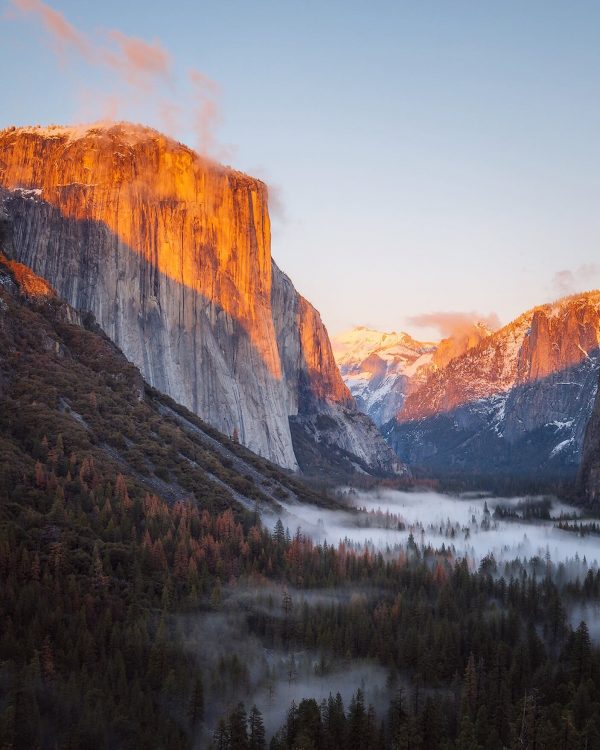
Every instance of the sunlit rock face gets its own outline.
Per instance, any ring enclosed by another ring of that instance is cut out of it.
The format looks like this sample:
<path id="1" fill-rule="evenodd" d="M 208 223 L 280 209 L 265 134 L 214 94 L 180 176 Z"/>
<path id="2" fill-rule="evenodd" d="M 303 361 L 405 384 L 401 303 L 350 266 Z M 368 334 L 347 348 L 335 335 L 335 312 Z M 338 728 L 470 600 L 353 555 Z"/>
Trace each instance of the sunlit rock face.
<path id="1" fill-rule="evenodd" d="M 600 365 L 600 291 L 573 296 L 530 310 L 505 327 L 481 340 L 478 344 L 430 375 L 418 389 L 407 397 L 397 417 L 384 428 L 388 439 L 402 458 L 437 471 L 477 473 L 504 472 L 574 475 L 581 458 L 584 434 L 592 409 Z"/>
<path id="2" fill-rule="evenodd" d="M 4 205 L 14 226 L 14 257 L 45 278 L 72 307 L 92 312 L 104 330 L 151 383 L 229 435 L 235 432 L 246 446 L 287 468 L 297 468 L 287 417 L 296 414 L 302 401 L 297 389 L 306 388 L 328 402 L 348 403 L 349 395 L 332 360 L 327 359 L 327 335 L 315 310 L 298 297 L 299 343 L 277 342 L 272 303 L 273 282 L 266 186 L 262 182 L 209 161 L 151 129 L 123 124 L 108 127 L 11 129 L 0 132 L 0 185 L 4 190 Z"/>

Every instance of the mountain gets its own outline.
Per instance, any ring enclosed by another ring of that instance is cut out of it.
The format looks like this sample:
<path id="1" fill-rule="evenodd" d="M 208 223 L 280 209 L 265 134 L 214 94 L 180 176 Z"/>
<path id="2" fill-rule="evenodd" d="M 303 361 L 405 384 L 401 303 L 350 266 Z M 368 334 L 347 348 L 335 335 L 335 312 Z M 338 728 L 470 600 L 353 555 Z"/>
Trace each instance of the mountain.
<path id="1" fill-rule="evenodd" d="M 371 417 L 376 424 L 381 425 L 393 418 L 399 411 L 411 387 L 431 363 L 436 348 L 436 344 L 418 342 L 405 333 L 386 333 L 363 327 L 358 327 L 332 338 L 332 343 L 336 360 L 345 383 L 354 397 L 359 408 Z"/>
<path id="2" fill-rule="evenodd" d="M 446 475 L 490 476 L 494 475 L 531 476 L 537 479 L 574 478 L 581 456 L 585 430 L 592 411 L 600 365 L 600 292 L 596 291 L 570 297 L 532 309 L 450 362 L 443 369 L 432 372 L 421 386 L 407 397 L 397 416 L 385 426 L 384 433 L 401 458 L 427 470 Z"/>
<path id="3" fill-rule="evenodd" d="M 298 452 L 306 457 L 305 442 L 318 454 L 322 444 L 337 461 L 389 471 L 398 462 L 371 424 L 360 415 L 337 370 L 320 316 L 272 263 L 267 188 L 262 182 L 214 163 L 147 127 L 125 124 L 103 127 L 8 128 L 0 133 L 0 197 L 14 229 L 11 255 L 48 281 L 75 310 L 91 312 L 103 330 L 141 371 L 149 384 L 172 397 L 224 433 L 233 436 L 255 452 L 291 470 L 299 467 L 289 419 L 302 440 Z M 327 417 L 328 429 L 319 432 L 312 428 L 320 415 Z"/>
<path id="4" fill-rule="evenodd" d="M 392 419 L 401 409 L 407 396 L 419 388 L 431 373 L 446 366 L 451 360 L 477 344 L 492 331 L 483 324 L 477 323 L 465 327 L 454 335 L 437 342 L 421 342 L 402 332 L 383 333 L 366 327 L 358 327 L 334 337 L 332 342 L 335 356 L 343 378 L 361 410 L 370 416 L 376 424 L 380 426 Z"/>

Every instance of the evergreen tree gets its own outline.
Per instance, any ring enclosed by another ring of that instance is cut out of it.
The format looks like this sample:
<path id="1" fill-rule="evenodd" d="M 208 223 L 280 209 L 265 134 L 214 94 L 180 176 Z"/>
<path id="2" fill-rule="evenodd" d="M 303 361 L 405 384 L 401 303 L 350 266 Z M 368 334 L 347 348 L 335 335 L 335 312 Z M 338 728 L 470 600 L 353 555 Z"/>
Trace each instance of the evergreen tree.
<path id="1" fill-rule="evenodd" d="M 239 703 L 231 712 L 228 719 L 229 750 L 248 750 L 247 718 L 245 708 L 243 703 Z"/>
<path id="2" fill-rule="evenodd" d="M 248 718 L 248 750 L 264 750 L 265 746 L 265 730 L 261 712 L 253 705 Z"/>

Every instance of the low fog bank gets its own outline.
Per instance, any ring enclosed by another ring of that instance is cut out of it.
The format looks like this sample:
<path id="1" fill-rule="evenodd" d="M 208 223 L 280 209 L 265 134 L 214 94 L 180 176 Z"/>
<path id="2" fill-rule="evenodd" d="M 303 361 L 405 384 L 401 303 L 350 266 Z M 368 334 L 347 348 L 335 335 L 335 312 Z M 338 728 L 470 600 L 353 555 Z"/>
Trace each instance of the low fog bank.
<path id="1" fill-rule="evenodd" d="M 212 737 L 218 718 L 226 714 L 241 700 L 248 711 L 255 704 L 263 715 L 267 736 L 271 735 L 283 725 L 292 701 L 299 703 L 306 698 L 315 698 L 318 702 L 340 692 L 346 708 L 359 687 L 364 691 L 366 702 L 382 710 L 386 710 L 389 700 L 388 677 L 387 670 L 367 660 L 348 660 L 336 658 L 325 651 L 299 650 L 280 642 L 267 646 L 252 630 L 248 620 L 256 613 L 268 614 L 269 618 L 280 619 L 285 617 L 284 596 L 291 599 L 290 623 L 299 615 L 302 607 L 320 604 L 348 604 L 353 595 L 367 596 L 356 590 L 296 590 L 288 587 L 267 584 L 255 588 L 240 586 L 224 588 L 221 611 L 179 618 L 177 622 L 178 639 L 186 651 L 198 664 L 205 676 L 205 712 L 207 720 L 197 741 L 199 747 L 205 747 Z"/>
<path id="2" fill-rule="evenodd" d="M 550 519 L 535 517 L 528 521 L 519 516 L 528 514 L 522 508 L 533 501 L 527 498 L 459 497 L 428 491 L 407 492 L 397 490 L 381 489 L 368 492 L 345 488 L 340 491 L 340 498 L 349 505 L 347 511 L 328 510 L 309 505 L 282 503 L 284 511 L 280 518 L 293 536 L 298 529 L 317 543 L 337 544 L 342 542 L 359 547 L 367 545 L 376 550 L 393 553 L 406 545 L 412 533 L 416 545 L 451 548 L 457 557 L 466 557 L 476 565 L 486 556 L 493 555 L 497 562 L 536 557 L 549 558 L 556 564 L 582 561 L 582 572 L 588 567 L 597 567 L 600 556 L 600 537 L 591 535 L 582 537 L 555 527 L 555 522 L 562 517 L 576 518 L 581 514 L 579 509 L 554 500 L 549 507 Z M 279 516 L 264 516 L 264 522 L 272 529 Z M 539 501 L 543 507 L 550 501 Z M 538 510 L 534 499 L 534 513 Z"/>

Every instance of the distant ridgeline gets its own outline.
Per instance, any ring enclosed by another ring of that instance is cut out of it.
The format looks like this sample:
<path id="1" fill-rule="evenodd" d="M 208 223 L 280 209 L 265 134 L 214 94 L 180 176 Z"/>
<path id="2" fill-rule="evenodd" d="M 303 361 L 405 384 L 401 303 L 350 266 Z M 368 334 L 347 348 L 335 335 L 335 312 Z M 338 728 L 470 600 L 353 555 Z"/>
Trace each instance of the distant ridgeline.
<path id="1" fill-rule="evenodd" d="M 578 480 L 578 489 L 584 502 L 596 510 L 600 510 L 600 386 L 597 391 L 592 414 L 587 427 L 584 444 L 582 460 Z"/>
<path id="2" fill-rule="evenodd" d="M 418 344 L 404 334 L 378 334 L 361 328 L 333 344 L 343 374 L 360 407 L 376 418 L 391 404 L 397 406 L 395 415 L 381 426 L 384 436 L 402 460 L 423 473 L 466 484 L 482 482 L 501 488 L 513 482 L 527 483 L 531 488 L 574 483 L 584 452 L 584 438 L 596 395 L 600 368 L 600 292 L 594 290 L 531 309 L 495 333 L 477 326 L 477 332 L 458 340 L 453 352 L 445 345 L 447 356 L 439 358 L 440 344 Z"/>

